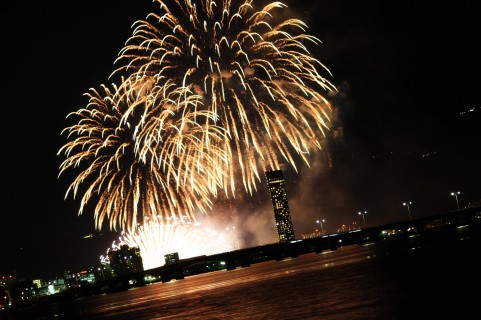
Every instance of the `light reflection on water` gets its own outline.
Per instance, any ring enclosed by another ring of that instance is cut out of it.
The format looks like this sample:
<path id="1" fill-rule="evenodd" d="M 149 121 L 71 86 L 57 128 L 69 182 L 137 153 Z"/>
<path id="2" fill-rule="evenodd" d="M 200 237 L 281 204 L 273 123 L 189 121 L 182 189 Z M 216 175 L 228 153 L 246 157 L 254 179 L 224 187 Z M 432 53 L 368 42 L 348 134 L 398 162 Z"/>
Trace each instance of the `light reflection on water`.
<path id="1" fill-rule="evenodd" d="M 269 261 L 229 271 L 218 271 L 189 277 L 165 283 L 160 282 L 126 291 L 91 297 L 51 305 L 44 309 L 26 310 L 8 318 L 13 320 L 40 319 L 187 319 L 431 319 L 452 314 L 458 319 L 476 309 L 468 292 L 479 288 L 480 278 L 477 273 L 479 265 L 471 251 L 477 249 L 473 245 L 456 245 L 411 249 L 397 252 L 383 248 L 381 243 L 361 246 L 353 245 L 318 254 L 312 253 L 281 261 Z"/>

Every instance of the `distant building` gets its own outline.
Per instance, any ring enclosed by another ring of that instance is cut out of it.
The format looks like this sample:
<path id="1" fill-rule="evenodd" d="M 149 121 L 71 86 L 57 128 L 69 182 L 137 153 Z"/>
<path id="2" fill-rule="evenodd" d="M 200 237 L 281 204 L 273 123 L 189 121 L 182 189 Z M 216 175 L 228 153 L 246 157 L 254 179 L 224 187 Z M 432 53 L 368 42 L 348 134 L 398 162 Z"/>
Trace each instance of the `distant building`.
<path id="1" fill-rule="evenodd" d="M 113 271 L 110 264 L 101 264 L 94 267 L 96 269 L 94 270 L 96 282 L 99 282 L 108 279 L 112 278 L 114 275 Z"/>
<path id="2" fill-rule="evenodd" d="M 294 233 L 285 187 L 285 184 L 281 170 L 265 171 L 267 183 L 273 207 L 276 226 L 279 239 L 280 242 L 288 242 L 296 239 Z"/>
<path id="3" fill-rule="evenodd" d="M 165 254 L 164 256 L 165 260 L 165 264 L 168 265 L 175 263 L 179 261 L 179 256 L 178 252 L 173 252 L 175 253 Z"/>
<path id="4" fill-rule="evenodd" d="M 130 248 L 128 245 L 122 245 L 119 250 L 110 251 L 108 254 L 110 265 L 115 275 L 122 275 L 134 273 L 143 271 L 143 267 L 142 260 L 140 253 L 140 249 L 137 247 Z"/>
<path id="5" fill-rule="evenodd" d="M 56 294 L 66 290 L 67 288 L 66 284 L 65 283 L 65 279 L 63 278 L 55 278 L 57 279 L 49 280 L 46 288 L 48 292 L 49 295 Z"/>
<path id="6" fill-rule="evenodd" d="M 0 311 L 7 307 L 10 307 L 12 304 L 23 303 L 27 302 L 35 298 L 38 294 L 38 288 L 34 284 L 32 280 L 28 280 L 22 279 L 0 286 Z"/>
<path id="7" fill-rule="evenodd" d="M 40 288 L 44 286 L 45 286 L 45 280 L 43 279 L 34 279 L 33 281 L 32 279 L 33 284 L 38 288 Z"/>
<path id="8" fill-rule="evenodd" d="M 13 301 L 12 286 L 12 284 L 15 284 L 17 280 L 16 279 L 15 275 L 11 274 L 7 275 L 4 275 L 0 276 L 0 310 L 2 310 L 9 306 L 10 306 Z"/>
<path id="9" fill-rule="evenodd" d="M 17 281 L 16 278 L 16 276 L 12 274 L 8 274 L 10 275 L 0 275 L 0 287 L 2 287 Z"/>
<path id="10" fill-rule="evenodd" d="M 109 263 L 105 263 L 100 265 L 87 267 L 80 270 L 76 272 L 64 271 L 63 275 L 64 283 L 67 289 L 76 287 L 80 287 L 84 285 L 89 284 L 100 282 L 104 280 L 112 278 L 114 276 L 113 271 Z M 47 286 L 41 279 L 33 281 L 38 281 L 37 285 L 40 288 Z"/>

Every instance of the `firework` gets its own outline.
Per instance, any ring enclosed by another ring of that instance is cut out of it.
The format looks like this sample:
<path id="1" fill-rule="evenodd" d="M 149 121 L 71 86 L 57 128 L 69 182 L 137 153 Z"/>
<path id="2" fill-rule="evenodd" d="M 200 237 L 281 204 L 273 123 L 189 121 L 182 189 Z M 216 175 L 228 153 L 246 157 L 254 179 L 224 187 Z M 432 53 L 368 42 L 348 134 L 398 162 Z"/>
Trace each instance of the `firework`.
<path id="1" fill-rule="evenodd" d="M 111 250 L 118 250 L 122 245 L 126 245 L 139 248 L 142 259 L 144 271 L 158 267 L 165 265 L 165 255 L 171 253 L 177 252 L 182 259 L 205 255 L 210 255 L 233 250 L 235 245 L 235 234 L 227 232 L 221 232 L 211 229 L 202 227 L 202 224 L 183 224 L 175 222 L 168 222 L 158 223 L 147 221 L 134 231 L 123 232 L 117 241 L 113 243 L 111 248 L 108 249 L 106 255 L 100 257 L 101 263 L 108 263 L 108 252 Z"/>
<path id="2" fill-rule="evenodd" d="M 123 74 L 134 82 L 149 78 L 161 87 L 166 88 L 166 83 L 189 89 L 190 93 L 199 96 L 201 101 L 197 110 L 207 110 L 215 116 L 203 118 L 198 124 L 207 132 L 215 127 L 223 128 L 226 139 L 211 140 L 210 145 L 214 150 L 223 149 L 230 161 L 221 158 L 217 164 L 228 177 L 221 180 L 225 189 L 236 190 L 234 175 L 240 175 L 245 190 L 252 192 L 266 167 L 279 168 L 281 160 L 289 163 L 297 170 L 297 161 L 308 163 L 310 153 L 321 148 L 325 133 L 329 128 L 331 108 L 329 103 L 321 93 L 337 90 L 321 73 L 331 76 L 329 70 L 308 52 L 308 45 L 320 43 L 319 39 L 306 33 L 307 25 L 298 19 L 277 19 L 276 14 L 282 14 L 287 6 L 280 2 L 273 2 L 259 8 L 254 0 L 215 2 L 211 0 L 177 0 L 169 1 L 155 0 L 160 6 L 159 12 L 150 14 L 133 25 L 133 32 L 116 60 L 117 68 L 111 75 Z M 141 137 L 160 140 L 163 133 L 143 125 Z M 138 146 L 146 149 L 139 152 L 145 154 L 153 150 L 148 142 Z M 178 117 L 184 116 L 183 112 L 177 112 Z M 190 99 L 187 93 L 184 99 Z"/>
<path id="3" fill-rule="evenodd" d="M 66 196 L 72 192 L 74 199 L 85 185 L 78 214 L 98 196 L 94 212 L 97 229 L 108 219 L 111 228 L 133 231 L 144 217 L 150 217 L 155 224 L 171 218 L 181 221 L 195 221 L 194 211 L 207 212 L 212 204 L 210 197 L 220 188 L 234 195 L 239 181 L 248 192 L 252 193 L 266 168 L 280 168 L 282 161 L 287 161 L 297 170 L 298 160 L 309 164 L 309 153 L 321 148 L 325 132 L 329 128 L 330 104 L 321 93 L 336 89 L 321 73 L 330 74 L 328 69 L 308 52 L 308 44 L 319 44 L 319 39 L 305 33 L 307 26 L 301 20 L 276 18 L 286 7 L 282 2 L 274 2 L 259 8 L 253 0 L 216 2 L 208 0 L 172 0 L 169 5 L 160 0 L 156 0 L 160 7 L 159 11 L 134 24 L 133 32 L 116 61 L 119 66 L 112 73 L 112 77 L 121 75 L 119 84 L 88 92 L 89 102 L 87 106 L 69 115 L 78 119 L 77 123 L 63 130 L 71 140 L 58 151 L 66 156 L 60 167 L 60 173 L 76 169 L 80 173 L 69 186 Z"/>
<path id="4" fill-rule="evenodd" d="M 112 229 L 134 230 L 143 217 L 148 217 L 154 222 L 172 218 L 181 221 L 196 221 L 192 213 L 196 210 L 206 212 L 211 206 L 209 185 L 215 191 L 221 174 L 217 171 L 208 171 L 216 167 L 208 162 L 209 157 L 202 155 L 205 151 L 205 139 L 216 139 L 215 130 L 209 131 L 211 138 L 196 125 L 195 119 L 210 116 L 204 112 L 189 112 L 197 103 L 196 95 L 189 95 L 189 99 L 179 99 L 184 93 L 181 89 L 171 90 L 165 96 L 153 89 L 151 82 L 128 84 L 124 80 L 120 86 L 102 86 L 103 91 L 93 89 L 88 93 L 89 105 L 68 116 L 78 118 L 77 123 L 63 130 L 70 140 L 58 151 L 67 157 L 62 163 L 59 175 L 68 170 L 79 170 L 78 174 L 67 190 L 66 197 L 71 193 L 76 197 L 82 186 L 86 186 L 80 204 L 79 215 L 94 196 L 99 197 L 94 212 L 96 228 L 101 229 L 104 220 L 108 220 Z M 163 133 L 159 135 L 161 140 L 154 144 L 149 137 L 137 136 L 142 126 L 152 126 Z M 158 148 L 159 152 L 139 153 L 138 149 L 143 150 L 137 143 L 149 143 L 151 148 Z M 171 117 L 180 106 L 184 115 L 176 120 Z M 216 163 L 221 155 L 214 150 L 210 150 L 207 154 L 216 156 Z M 132 118 L 148 120 L 130 123 Z M 150 116 L 150 112 L 155 112 L 155 116 Z M 203 158 L 200 164 L 198 158 Z"/>

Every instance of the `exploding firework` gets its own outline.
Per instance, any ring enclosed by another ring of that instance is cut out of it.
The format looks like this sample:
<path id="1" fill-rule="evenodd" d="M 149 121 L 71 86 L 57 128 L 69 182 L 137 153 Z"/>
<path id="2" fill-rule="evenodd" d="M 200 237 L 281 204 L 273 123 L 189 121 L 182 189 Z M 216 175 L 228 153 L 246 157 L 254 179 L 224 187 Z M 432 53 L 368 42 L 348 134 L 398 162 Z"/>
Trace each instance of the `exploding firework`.
<path id="1" fill-rule="evenodd" d="M 134 230 L 143 217 L 148 217 L 155 222 L 164 219 L 175 219 L 179 221 L 194 221 L 193 211 L 197 210 L 205 213 L 211 206 L 209 186 L 216 190 L 220 173 L 211 171 L 217 167 L 208 162 L 209 157 L 202 155 L 205 151 L 205 139 L 216 139 L 215 130 L 209 131 L 210 137 L 196 125 L 196 119 L 210 116 L 205 112 L 191 112 L 198 100 L 194 95 L 184 98 L 182 89 L 170 90 L 168 94 L 163 95 L 152 89 L 149 82 L 126 85 L 123 81 L 121 86 L 110 88 L 102 85 L 103 91 L 92 90 L 88 93 L 89 105 L 68 116 L 78 118 L 78 123 L 64 129 L 71 140 L 59 150 L 59 154 L 64 153 L 66 158 L 61 165 L 59 175 L 68 170 L 78 169 L 79 173 L 67 190 L 66 197 L 72 192 L 75 199 L 82 185 L 87 185 L 81 200 L 79 215 L 93 196 L 98 196 L 98 201 L 95 207 L 95 215 L 96 228 L 101 229 L 104 220 L 108 220 L 112 229 Z M 142 137 L 135 139 L 140 126 L 155 126 L 157 130 L 162 131 L 159 151 L 142 154 L 138 150 L 146 150 L 135 144 L 144 141 Z M 212 161 L 218 162 L 222 155 L 214 150 L 210 150 L 208 154 L 216 156 Z M 171 119 L 177 108 L 182 108 L 182 117 Z M 139 121 L 131 123 L 132 118 L 145 118 L 145 122 Z M 155 116 L 149 117 L 150 112 L 155 112 Z"/>
<path id="2" fill-rule="evenodd" d="M 139 248 L 142 259 L 144 271 L 165 265 L 165 255 L 176 252 L 179 253 L 179 257 L 183 259 L 204 255 L 209 255 L 233 250 L 235 245 L 235 234 L 231 232 L 220 232 L 209 228 L 205 228 L 200 224 L 161 223 L 147 222 L 134 231 L 127 232 L 123 232 L 118 241 L 113 243 L 111 248 L 108 249 L 106 255 L 100 257 L 101 263 L 108 263 L 108 254 L 110 250 L 118 250 L 122 245 L 126 245 Z"/>
<path id="3" fill-rule="evenodd" d="M 297 19 L 276 18 L 287 6 L 275 1 L 259 8 L 253 0 L 216 2 L 209 0 L 172 0 L 168 6 L 165 1 L 156 0 L 161 9 L 134 24 L 133 32 L 115 63 L 120 64 L 111 76 L 120 76 L 121 83 L 110 88 L 102 86 L 103 92 L 93 89 L 86 94 L 90 99 L 87 106 L 69 115 L 78 118 L 78 122 L 64 130 L 72 140 L 58 151 L 67 157 L 61 164 L 60 173 L 76 169 L 80 171 L 66 192 L 75 198 L 82 186 L 86 186 L 81 201 L 79 215 L 94 197 L 98 197 L 94 212 L 97 229 L 108 219 L 111 229 L 134 230 L 143 217 L 149 217 L 157 224 L 171 217 L 180 221 L 194 221 L 194 211 L 206 212 L 212 205 L 210 198 L 220 188 L 233 195 L 239 181 L 251 195 L 263 175 L 259 173 L 269 167 L 278 169 L 284 160 L 297 169 L 297 162 L 301 160 L 309 165 L 309 154 L 322 146 L 325 131 L 329 129 L 330 104 L 321 93 L 336 89 L 320 72 L 330 74 L 328 69 L 308 52 L 308 45 L 320 43 L 316 37 L 306 34 L 306 24 Z"/>
<path id="4" fill-rule="evenodd" d="M 202 102 L 198 110 L 208 110 L 215 117 L 206 117 L 197 122 L 205 132 L 217 127 L 224 128 L 226 140 L 209 141 L 214 150 L 223 149 L 231 160 L 216 164 L 228 178 L 223 180 L 223 189 L 234 192 L 236 183 L 234 177 L 239 175 L 246 190 L 252 194 L 266 167 L 279 168 L 281 159 L 288 162 L 297 170 L 296 162 L 300 159 L 309 165 L 309 154 L 315 150 L 321 149 L 325 133 L 329 128 L 331 106 L 321 93 L 337 90 L 320 72 L 331 76 L 329 70 L 307 50 L 309 44 L 318 45 L 319 39 L 306 33 L 307 25 L 300 20 L 292 18 L 286 20 L 276 18 L 276 13 L 283 13 L 286 6 L 280 2 L 273 2 L 259 8 L 254 0 L 225 1 L 199 0 L 177 0 L 169 1 L 155 0 L 160 7 L 159 13 L 150 13 L 145 20 L 137 21 L 133 26 L 133 32 L 115 62 L 119 65 L 112 75 L 123 74 L 134 82 L 147 78 L 153 79 L 156 85 L 164 89 L 167 82 L 188 89 L 189 93 L 200 97 Z M 163 133 L 148 126 L 143 126 L 141 136 L 160 141 Z M 146 148 L 139 153 L 145 154 L 154 150 L 149 143 L 141 143 L 138 148 Z M 176 116 L 184 116 L 181 111 Z M 184 99 L 190 99 L 187 93 Z"/>

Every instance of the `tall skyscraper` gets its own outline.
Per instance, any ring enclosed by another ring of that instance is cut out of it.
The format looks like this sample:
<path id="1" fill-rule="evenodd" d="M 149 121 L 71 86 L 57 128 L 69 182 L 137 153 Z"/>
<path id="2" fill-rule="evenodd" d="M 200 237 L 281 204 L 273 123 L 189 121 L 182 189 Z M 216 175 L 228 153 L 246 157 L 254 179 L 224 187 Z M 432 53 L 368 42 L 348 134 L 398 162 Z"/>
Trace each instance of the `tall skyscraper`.
<path id="1" fill-rule="evenodd" d="M 265 171 L 267 183 L 273 207 L 277 231 L 280 243 L 295 240 L 294 232 L 288 203 L 282 171 L 281 170 Z"/>

